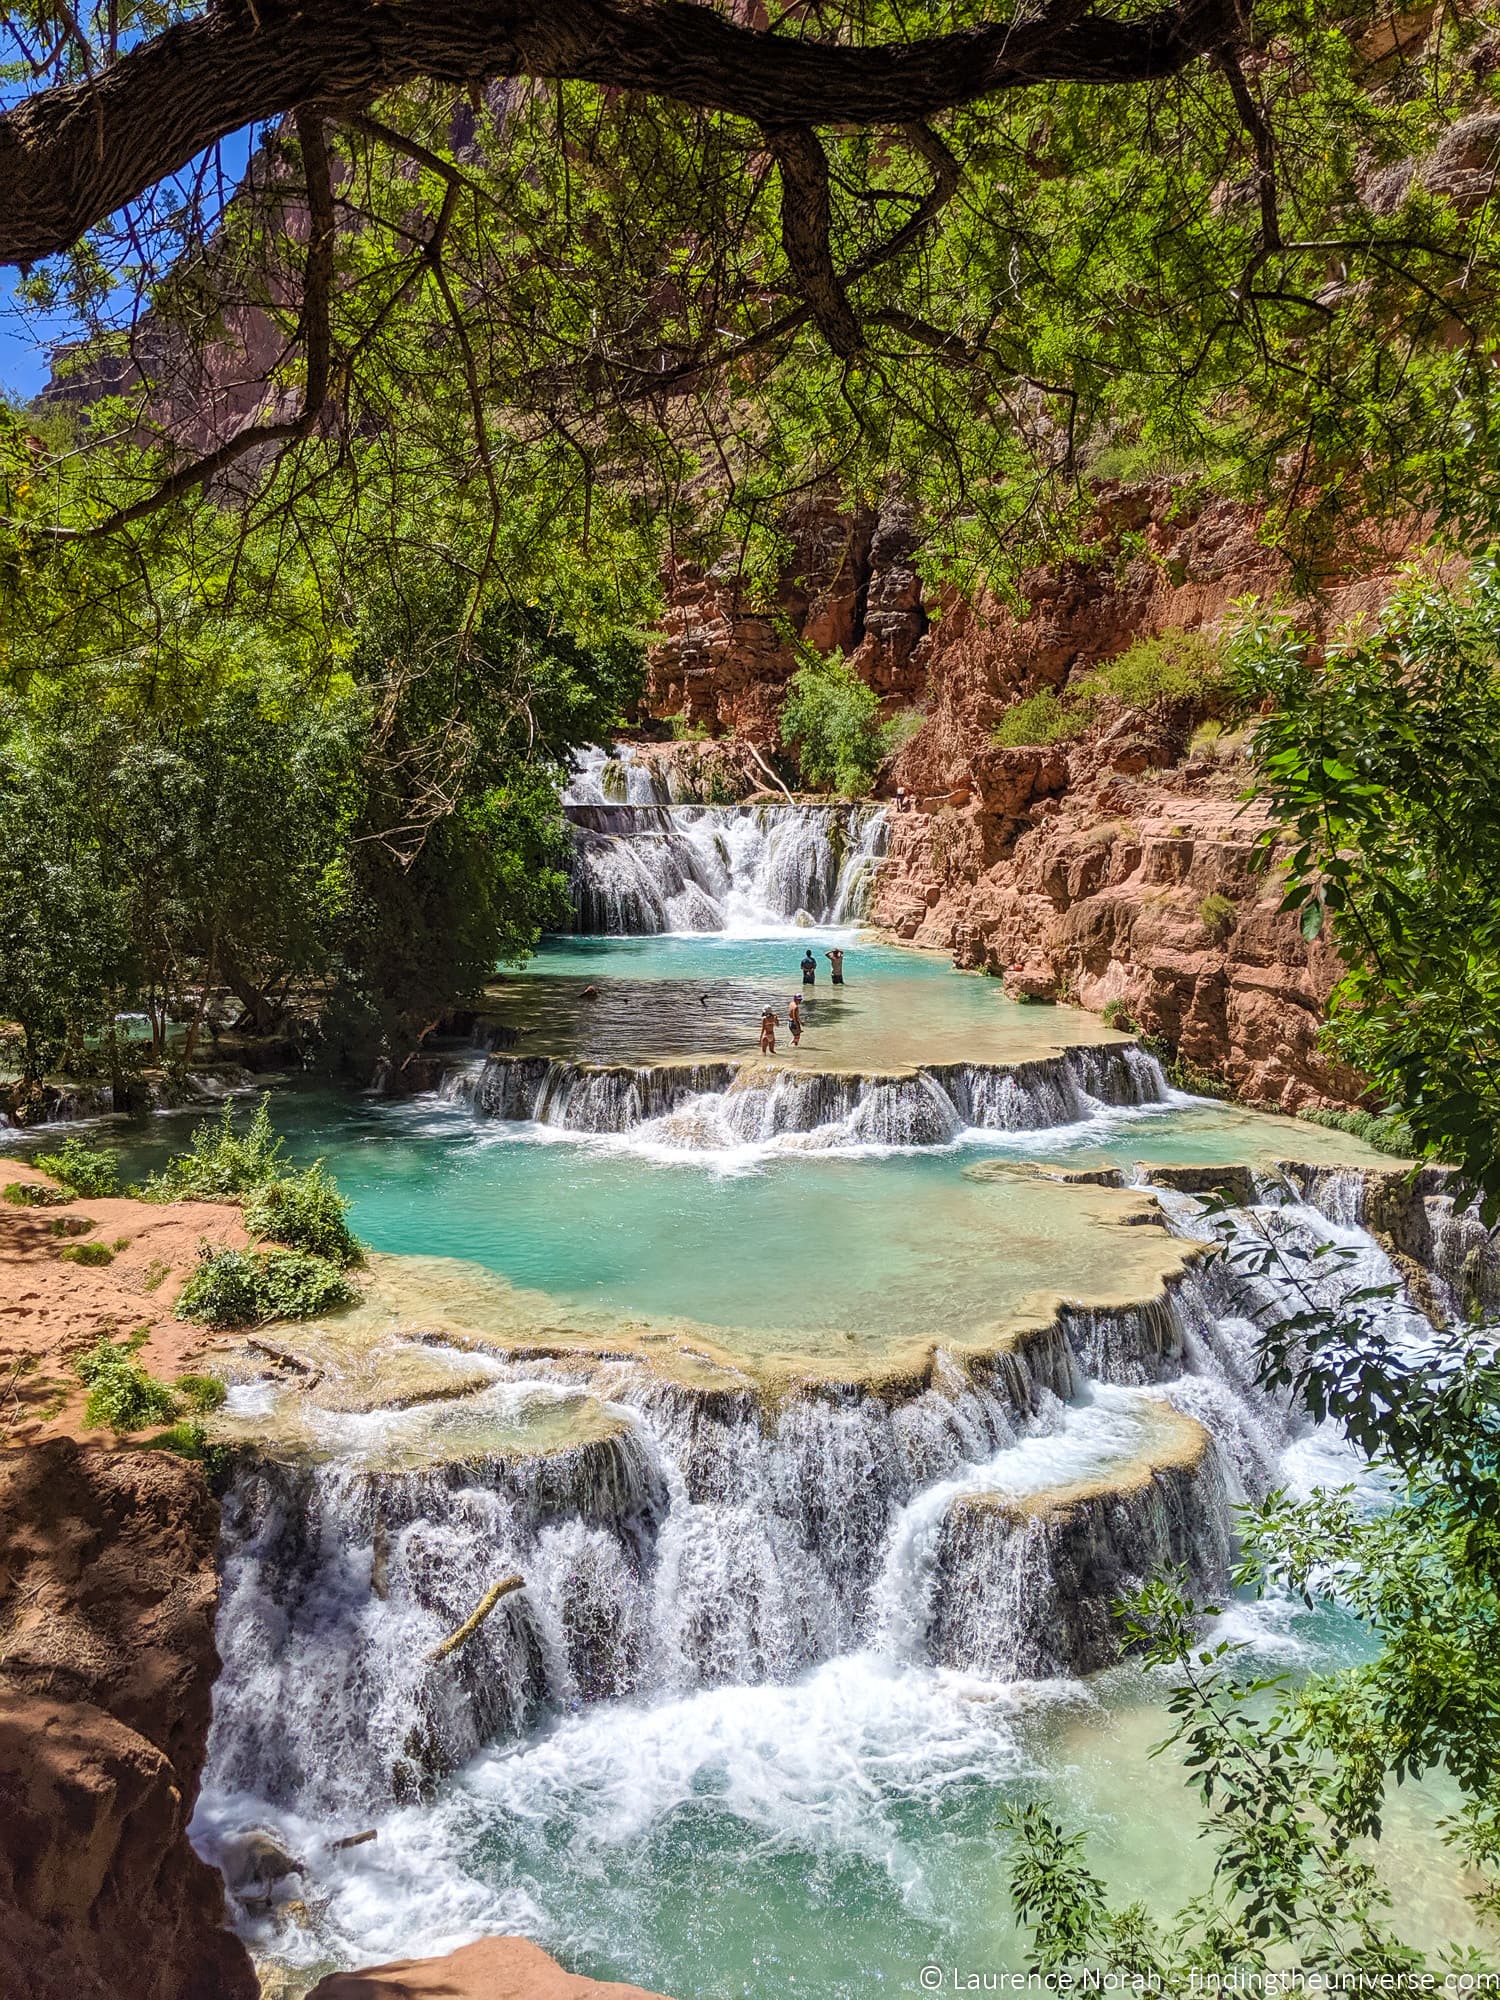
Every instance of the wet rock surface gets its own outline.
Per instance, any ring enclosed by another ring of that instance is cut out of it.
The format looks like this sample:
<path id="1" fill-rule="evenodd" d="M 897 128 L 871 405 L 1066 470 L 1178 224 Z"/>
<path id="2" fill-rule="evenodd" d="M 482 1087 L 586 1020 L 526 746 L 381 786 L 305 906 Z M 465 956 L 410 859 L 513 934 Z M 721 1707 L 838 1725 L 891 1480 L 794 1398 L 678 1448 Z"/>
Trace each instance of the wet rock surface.
<path id="1" fill-rule="evenodd" d="M 401 1961 L 328 1976 L 313 1989 L 307 2000 L 661 2000 L 638 1986 L 601 1982 L 569 1974 L 535 1944 L 520 1938 L 485 1938 L 439 1958 Z"/>

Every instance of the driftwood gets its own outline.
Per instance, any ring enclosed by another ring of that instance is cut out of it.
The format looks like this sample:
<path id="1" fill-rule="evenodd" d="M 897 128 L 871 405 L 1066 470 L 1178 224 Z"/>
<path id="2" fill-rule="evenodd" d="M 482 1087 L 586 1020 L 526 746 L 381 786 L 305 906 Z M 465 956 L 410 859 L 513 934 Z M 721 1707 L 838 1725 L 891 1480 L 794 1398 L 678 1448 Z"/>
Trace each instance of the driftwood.
<path id="1" fill-rule="evenodd" d="M 524 1587 L 524 1578 L 518 1574 L 513 1574 L 490 1586 L 469 1618 L 427 1655 L 429 1663 L 436 1663 L 448 1656 L 469 1639 L 489 1616 L 503 1597 Z"/>
<path id="2" fill-rule="evenodd" d="M 357 1847 L 375 1840 L 379 1830 L 372 1828 L 355 1834 L 330 1841 L 328 1845 L 331 1852 L 343 1851 Z"/>

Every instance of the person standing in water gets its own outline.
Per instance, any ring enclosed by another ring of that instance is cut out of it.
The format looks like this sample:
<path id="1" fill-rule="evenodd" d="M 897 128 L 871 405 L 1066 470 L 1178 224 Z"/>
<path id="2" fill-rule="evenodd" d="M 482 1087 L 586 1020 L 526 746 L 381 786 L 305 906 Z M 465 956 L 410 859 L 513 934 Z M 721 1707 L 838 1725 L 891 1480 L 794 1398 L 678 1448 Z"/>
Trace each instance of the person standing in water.
<path id="1" fill-rule="evenodd" d="M 775 1032 L 778 1018 L 769 1004 L 764 1008 L 761 1019 L 759 1051 L 764 1054 L 776 1054 L 776 1039 Z"/>
<path id="2" fill-rule="evenodd" d="M 832 985 L 839 986 L 844 985 L 843 968 L 844 952 L 840 949 L 832 949 L 826 953 L 831 967 Z"/>
<path id="3" fill-rule="evenodd" d="M 794 1048 L 800 1046 L 802 1031 L 801 1001 L 799 996 L 795 994 L 788 999 L 787 1022 Z"/>
<path id="4" fill-rule="evenodd" d="M 814 987 L 816 976 L 816 959 L 809 946 L 801 962 L 802 983 L 806 987 Z"/>

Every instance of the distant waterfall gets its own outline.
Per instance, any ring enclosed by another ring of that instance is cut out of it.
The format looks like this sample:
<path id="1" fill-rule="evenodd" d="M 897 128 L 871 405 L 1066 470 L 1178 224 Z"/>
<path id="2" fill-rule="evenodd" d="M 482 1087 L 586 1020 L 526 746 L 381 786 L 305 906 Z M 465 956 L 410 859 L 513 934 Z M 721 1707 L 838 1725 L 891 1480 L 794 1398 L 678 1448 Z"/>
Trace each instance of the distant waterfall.
<path id="1" fill-rule="evenodd" d="M 582 753 L 563 799 L 573 832 L 571 890 L 576 932 L 615 935 L 766 930 L 801 922 L 819 925 L 858 924 L 864 917 L 886 840 L 884 809 L 878 806 L 702 805 L 673 803 L 660 776 L 623 745 L 613 755 L 600 749 Z"/>

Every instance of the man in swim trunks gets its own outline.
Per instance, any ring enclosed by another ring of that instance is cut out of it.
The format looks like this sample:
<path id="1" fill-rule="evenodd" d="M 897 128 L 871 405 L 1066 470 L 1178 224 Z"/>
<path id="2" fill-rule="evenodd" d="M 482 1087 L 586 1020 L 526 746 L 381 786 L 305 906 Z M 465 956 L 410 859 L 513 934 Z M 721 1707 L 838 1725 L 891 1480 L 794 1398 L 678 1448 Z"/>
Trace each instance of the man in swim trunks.
<path id="1" fill-rule="evenodd" d="M 843 970 L 843 961 L 844 955 L 842 949 L 832 949 L 825 954 L 830 962 L 833 985 L 840 986 L 844 985 Z"/>
<path id="2" fill-rule="evenodd" d="M 764 1008 L 761 1019 L 759 1051 L 764 1054 L 774 1054 L 776 1050 L 776 1042 L 775 1031 L 778 1018 L 769 1004 Z"/>
<path id="3" fill-rule="evenodd" d="M 794 1048 L 800 1046 L 803 1025 L 802 1021 L 800 996 L 795 994 L 788 999 L 787 1021 Z"/>
<path id="4" fill-rule="evenodd" d="M 815 985 L 816 973 L 816 959 L 809 946 L 801 962 L 802 983 L 806 988 Z"/>

